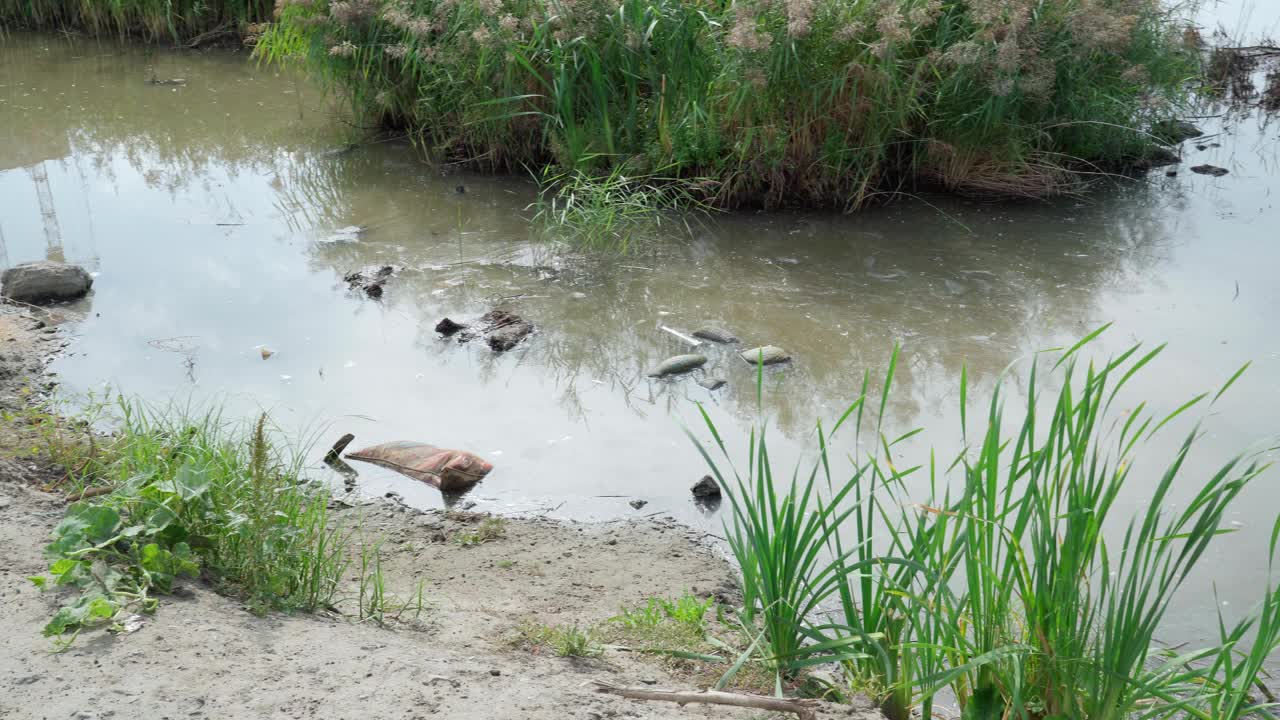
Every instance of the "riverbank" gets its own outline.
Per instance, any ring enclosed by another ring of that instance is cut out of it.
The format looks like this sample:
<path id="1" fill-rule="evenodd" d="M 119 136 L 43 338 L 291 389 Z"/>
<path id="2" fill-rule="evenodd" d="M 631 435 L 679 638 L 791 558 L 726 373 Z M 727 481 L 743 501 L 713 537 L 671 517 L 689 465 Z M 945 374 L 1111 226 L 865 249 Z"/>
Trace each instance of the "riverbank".
<path id="1" fill-rule="evenodd" d="M 411 598 L 422 580 L 424 607 L 381 624 L 336 613 L 257 616 L 198 581 L 187 581 L 128 632 L 87 631 L 64 652 L 56 654 L 40 630 L 59 604 L 57 591 L 39 591 L 28 578 L 46 571 L 41 549 L 67 507 L 63 493 L 40 490 L 62 474 L 25 451 L 39 436 L 17 416 L 7 414 L 2 432 L 7 458 L 0 467 L 0 596 L 7 611 L 0 618 L 0 716 L 90 718 L 137 717 L 410 718 L 438 715 L 452 718 L 759 717 L 759 711 L 639 703 L 593 692 L 593 680 L 625 686 L 696 689 L 707 686 L 708 666 L 602 647 L 581 657 L 562 657 L 532 629 L 597 628 L 624 609 L 643 606 L 648 598 L 704 597 L 738 603 L 731 568 L 700 533 L 659 517 L 595 524 L 560 522 L 533 517 L 502 519 L 502 533 L 470 543 L 484 515 L 421 511 L 384 499 L 336 498 L 332 508 L 336 523 L 357 520 L 366 537 L 382 540 L 382 569 L 390 597 Z M 5 353 L 0 393 L 10 413 L 19 410 L 27 389 L 42 381 L 43 361 L 57 344 L 58 331 L 17 312 L 0 315 L 0 344 Z M 354 593 L 359 579 L 354 567 L 343 592 Z M 849 717 L 850 708 L 830 706 L 830 716 Z"/>

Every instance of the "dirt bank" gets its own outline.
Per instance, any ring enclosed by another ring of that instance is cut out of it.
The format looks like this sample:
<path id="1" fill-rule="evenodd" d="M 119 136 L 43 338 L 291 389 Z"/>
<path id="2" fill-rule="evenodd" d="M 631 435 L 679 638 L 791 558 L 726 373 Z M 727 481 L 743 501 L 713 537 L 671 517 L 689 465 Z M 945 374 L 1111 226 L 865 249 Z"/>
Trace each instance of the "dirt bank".
<path id="1" fill-rule="evenodd" d="M 664 519 L 584 525 L 529 518 L 507 518 L 502 536 L 469 547 L 455 541 L 476 527 L 477 517 L 419 512 L 382 500 L 336 503 L 339 516 L 360 515 L 367 536 L 384 539 L 384 572 L 392 591 L 404 597 L 423 578 L 427 606 L 420 616 L 388 628 L 342 616 L 256 616 L 197 582 L 188 582 L 131 634 L 86 633 L 67 651 L 56 655 L 39 630 L 57 606 L 53 595 L 39 592 L 26 578 L 46 570 L 40 551 L 63 512 L 64 500 L 37 488 L 56 474 L 35 460 L 0 461 L 0 673 L 0 718 L 421 718 L 435 715 L 452 718 L 760 718 L 762 711 L 638 702 L 594 693 L 588 683 L 597 679 L 628 686 L 693 689 L 696 676 L 686 669 L 614 649 L 594 658 L 561 658 L 547 649 L 517 646 L 518 628 L 533 624 L 586 627 L 653 596 L 677 596 L 686 591 L 725 598 L 735 594 L 729 566 L 692 531 Z M 26 402 L 25 388 L 42 381 L 43 356 L 61 344 L 28 316 L 0 314 L 0 396 L 10 410 Z M 20 422 L 3 423 L 8 458 L 20 457 L 32 438 Z M 823 717 L 879 717 L 867 711 L 824 705 Z"/>

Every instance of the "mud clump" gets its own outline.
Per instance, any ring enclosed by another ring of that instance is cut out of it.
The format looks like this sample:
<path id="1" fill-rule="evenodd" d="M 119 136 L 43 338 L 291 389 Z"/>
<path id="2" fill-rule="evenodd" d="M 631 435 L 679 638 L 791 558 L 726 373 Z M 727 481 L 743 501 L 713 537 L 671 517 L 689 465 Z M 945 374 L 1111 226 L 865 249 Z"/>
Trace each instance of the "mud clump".
<path id="1" fill-rule="evenodd" d="M 461 344 L 483 336 L 487 345 L 495 352 L 505 352 L 515 347 L 535 330 L 534 324 L 520 316 L 507 310 L 493 309 L 483 315 L 475 323 L 459 323 L 446 316 L 435 325 L 435 331 L 444 337 L 456 336 Z"/>
<path id="2" fill-rule="evenodd" d="M 349 290 L 356 292 L 362 292 L 371 299 L 377 299 L 383 296 L 385 283 L 395 274 L 395 268 L 389 265 L 381 267 L 374 271 L 353 271 L 346 274 L 343 279 L 348 283 Z"/>

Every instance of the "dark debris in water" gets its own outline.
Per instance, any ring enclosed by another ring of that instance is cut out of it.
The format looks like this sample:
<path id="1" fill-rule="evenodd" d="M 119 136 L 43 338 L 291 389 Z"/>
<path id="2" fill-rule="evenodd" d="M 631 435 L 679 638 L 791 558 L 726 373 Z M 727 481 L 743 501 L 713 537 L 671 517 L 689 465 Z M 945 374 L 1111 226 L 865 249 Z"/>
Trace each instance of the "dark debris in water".
<path id="1" fill-rule="evenodd" d="M 1215 177 L 1220 177 L 1226 175 L 1229 171 L 1224 168 L 1208 164 L 1201 164 L 1203 165 L 1194 166 L 1190 168 L 1191 171 L 1198 174 L 1209 175 Z"/>
<path id="2" fill-rule="evenodd" d="M 377 299 L 383 296 L 385 283 L 395 274 L 395 268 L 389 265 L 382 266 L 371 272 L 363 270 L 348 272 L 343 278 L 348 284 L 349 290 L 363 292 L 368 298 Z"/>

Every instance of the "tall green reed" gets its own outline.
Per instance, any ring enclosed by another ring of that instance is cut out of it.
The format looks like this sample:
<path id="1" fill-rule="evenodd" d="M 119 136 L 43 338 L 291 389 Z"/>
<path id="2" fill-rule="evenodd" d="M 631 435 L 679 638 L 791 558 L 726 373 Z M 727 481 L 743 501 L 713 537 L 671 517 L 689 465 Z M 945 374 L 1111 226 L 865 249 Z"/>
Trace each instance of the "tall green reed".
<path id="1" fill-rule="evenodd" d="M 1224 514 L 1246 486 L 1267 468 L 1256 452 L 1231 458 L 1206 478 L 1186 478 L 1185 463 L 1200 434 L 1197 424 L 1158 469 L 1140 451 L 1156 434 L 1199 405 L 1212 405 L 1243 372 L 1243 368 L 1214 395 L 1200 394 L 1166 415 L 1154 415 L 1145 402 L 1121 410 L 1116 398 L 1133 377 L 1164 350 L 1132 347 L 1100 364 L 1082 361 L 1081 353 L 1102 329 L 1057 356 L 1044 379 L 1041 355 L 1031 361 L 1026 402 L 1008 422 L 1002 382 L 994 387 L 983 426 L 969 432 L 967 376 L 960 377 L 962 451 L 941 467 L 932 452 L 922 464 L 901 468 L 893 459 L 920 430 L 893 436 L 883 427 L 899 353 L 895 349 L 878 398 L 868 395 L 870 382 L 829 431 L 817 425 L 817 456 L 802 483 L 774 484 L 764 426 L 750 435 L 747 477 L 739 477 L 724 440 L 704 412 L 705 423 L 724 460 L 703 453 L 730 495 L 729 543 L 742 569 L 745 619 L 761 630 L 780 679 L 829 662 L 843 667 L 848 686 L 870 691 L 890 718 L 932 717 L 940 693 L 956 701 L 970 718 L 1026 718 L 1239 717 L 1258 706 L 1248 699 L 1268 654 L 1280 643 L 1276 591 L 1269 593 L 1260 614 L 1222 632 L 1222 646 L 1178 655 L 1159 647 L 1154 638 L 1173 596 L 1224 528 Z M 1123 485 L 1149 482 L 1151 500 L 1132 518 L 1117 517 L 1113 510 Z M 855 432 L 846 475 L 836 469 L 837 433 L 844 426 Z M 1174 511 L 1169 498 L 1191 491 L 1189 503 Z M 1254 642 L 1238 661 L 1239 647 L 1253 631 Z"/>
<path id="2" fill-rule="evenodd" d="M 977 0 L 953 3 L 936 0 L 742 2 L 701 4 L 677 0 L 300 0 L 280 3 L 279 21 L 262 36 L 258 51 L 269 60 L 299 60 L 326 82 L 347 92 L 355 108 L 370 120 L 409 128 L 437 155 L 496 169 L 555 167 L 557 173 L 604 173 L 618 165 L 639 176 L 659 168 L 670 178 L 715 180 L 692 184 L 704 199 L 719 204 L 858 206 L 904 182 L 938 183 L 961 190 L 1039 195 L 1071 184 L 1071 167 L 1121 164 L 1146 154 L 1150 139 L 1142 132 L 1151 122 L 1176 113 L 1187 97 L 1185 82 L 1199 62 L 1195 49 L 1182 46 L 1183 21 L 1156 0 Z"/>

